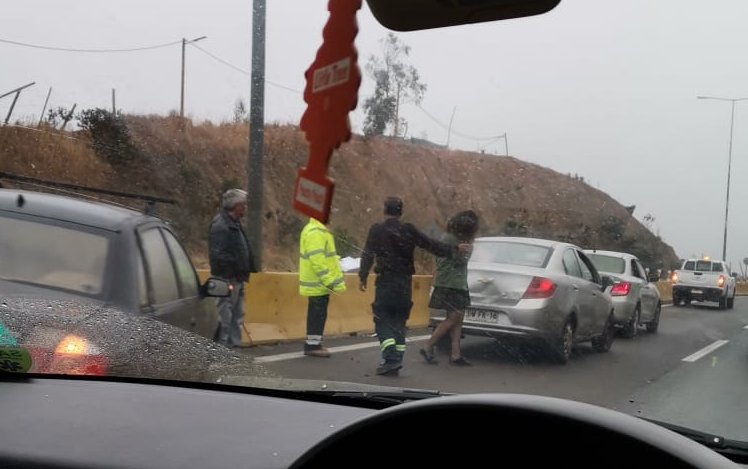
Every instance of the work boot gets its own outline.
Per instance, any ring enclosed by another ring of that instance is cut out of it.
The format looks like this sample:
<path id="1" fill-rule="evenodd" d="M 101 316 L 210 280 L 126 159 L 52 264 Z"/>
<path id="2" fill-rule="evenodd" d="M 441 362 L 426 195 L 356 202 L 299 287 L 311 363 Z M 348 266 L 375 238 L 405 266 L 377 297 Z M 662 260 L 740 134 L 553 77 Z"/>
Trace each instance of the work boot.
<path id="1" fill-rule="evenodd" d="M 316 357 L 327 358 L 331 357 L 331 352 L 327 349 L 323 347 L 320 346 L 311 348 L 305 347 L 304 351 L 304 355 Z"/>
<path id="2" fill-rule="evenodd" d="M 395 376 L 399 375 L 399 371 L 403 366 L 401 362 L 388 361 L 380 365 L 375 371 L 377 375 L 388 376 Z"/>

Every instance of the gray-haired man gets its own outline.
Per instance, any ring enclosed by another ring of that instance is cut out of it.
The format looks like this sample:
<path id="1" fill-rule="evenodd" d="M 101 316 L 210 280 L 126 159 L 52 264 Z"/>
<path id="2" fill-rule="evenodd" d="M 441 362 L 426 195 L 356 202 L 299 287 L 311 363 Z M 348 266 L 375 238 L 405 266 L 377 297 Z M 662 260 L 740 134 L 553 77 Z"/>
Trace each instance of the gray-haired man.
<path id="1" fill-rule="evenodd" d="M 247 209 L 247 193 L 239 189 L 230 189 L 223 194 L 221 212 L 215 216 L 210 225 L 209 242 L 209 258 L 212 275 L 228 280 L 233 288 L 229 297 L 218 298 L 217 302 L 220 318 L 220 323 L 218 333 L 218 342 L 230 347 L 241 346 L 241 334 L 244 318 L 244 285 L 249 279 L 250 272 L 255 271 L 253 257 L 248 240 L 240 222 Z"/>

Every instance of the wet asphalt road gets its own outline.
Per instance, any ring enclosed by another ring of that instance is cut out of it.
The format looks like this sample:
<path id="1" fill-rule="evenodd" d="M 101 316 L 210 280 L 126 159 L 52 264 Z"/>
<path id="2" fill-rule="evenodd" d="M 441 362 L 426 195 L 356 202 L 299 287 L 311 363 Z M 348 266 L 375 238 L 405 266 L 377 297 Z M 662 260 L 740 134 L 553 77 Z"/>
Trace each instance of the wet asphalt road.
<path id="1" fill-rule="evenodd" d="M 556 365 L 549 361 L 541 351 L 524 346 L 513 346 L 488 339 L 468 337 L 463 340 L 463 354 L 474 365 L 470 367 L 450 366 L 446 352 L 438 353 L 439 365 L 427 365 L 417 351 L 431 332 L 426 330 L 409 330 L 410 341 L 403 368 L 397 377 L 376 376 L 373 372 L 379 361 L 379 349 L 376 337 L 326 338 L 325 345 L 334 353 L 330 359 L 307 357 L 300 355 L 302 342 L 252 347 L 244 351 L 284 377 L 374 384 L 423 389 L 435 389 L 452 393 L 491 392 L 526 393 L 571 399 L 714 432 L 730 438 L 748 440 L 748 404 L 745 397 L 748 385 L 748 297 L 737 299 L 733 310 L 720 310 L 713 304 L 663 308 L 659 333 L 649 334 L 642 330 L 634 339 L 617 338 L 610 352 L 599 355 L 587 345 L 580 345 L 568 365 Z"/>

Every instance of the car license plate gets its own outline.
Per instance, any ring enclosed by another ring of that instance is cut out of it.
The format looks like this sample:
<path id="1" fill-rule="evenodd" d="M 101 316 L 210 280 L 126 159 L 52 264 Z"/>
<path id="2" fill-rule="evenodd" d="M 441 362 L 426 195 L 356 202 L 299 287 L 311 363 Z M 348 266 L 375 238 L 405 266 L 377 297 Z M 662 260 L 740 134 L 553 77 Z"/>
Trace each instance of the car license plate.
<path id="1" fill-rule="evenodd" d="M 503 325 L 509 325 L 510 322 L 506 314 L 494 311 L 471 309 L 466 309 L 465 320 L 479 323 Z"/>
<path id="2" fill-rule="evenodd" d="M 693 294 L 703 294 L 703 291 L 698 289 L 692 289 L 691 292 Z"/>

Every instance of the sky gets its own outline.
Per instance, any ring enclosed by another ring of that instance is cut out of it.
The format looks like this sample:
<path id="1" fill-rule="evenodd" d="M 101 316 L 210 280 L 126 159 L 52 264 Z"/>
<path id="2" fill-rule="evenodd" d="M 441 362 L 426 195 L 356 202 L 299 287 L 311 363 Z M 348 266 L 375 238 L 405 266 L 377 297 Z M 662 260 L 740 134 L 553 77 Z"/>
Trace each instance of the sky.
<path id="1" fill-rule="evenodd" d="M 428 87 L 422 106 L 406 105 L 403 109 L 409 135 L 447 143 L 447 124 L 454 113 L 450 147 L 504 154 L 506 142 L 511 156 L 565 173 L 576 173 L 623 204 L 637 206 L 635 216 L 641 220 L 648 213 L 656 219 L 653 228 L 683 257 L 706 255 L 721 257 L 724 225 L 731 103 L 696 99 L 700 95 L 735 98 L 748 97 L 748 60 L 744 60 L 748 36 L 748 2 L 737 0 L 628 0 L 563 0 L 555 10 L 538 17 L 397 34 L 411 49 L 410 60 Z M 250 65 L 252 0 L 25 0 L 4 5 L 0 23 L 0 40 L 74 49 L 120 49 L 155 45 L 208 36 L 196 45 L 231 65 L 227 65 L 191 46 L 186 49 L 186 113 L 196 120 L 229 121 L 237 98 L 248 99 Z M 37 83 L 22 93 L 14 111 L 14 119 L 37 120 L 49 88 L 53 88 L 49 106 L 111 107 L 111 89 L 116 89 L 117 107 L 126 113 L 163 114 L 179 109 L 181 45 L 128 53 L 86 53 L 43 50 L 0 42 L 0 94 L 33 81 Z M 300 92 L 305 86 L 303 75 L 321 43 L 321 30 L 327 18 L 326 0 L 267 0 L 266 122 L 298 123 L 305 108 Z M 731 195 L 727 258 L 736 266 L 748 253 L 748 101 L 736 104 L 732 142 Z M 360 31 L 356 41 L 360 64 L 381 50 L 379 42 L 387 33 L 365 5 L 358 15 Z M 360 107 L 351 115 L 354 131 L 360 131 L 364 116 Z M 371 80 L 364 75 L 360 101 L 372 92 Z M 0 98 L 0 116 L 4 119 L 12 99 Z M 475 140 L 506 134 L 506 141 Z"/>

